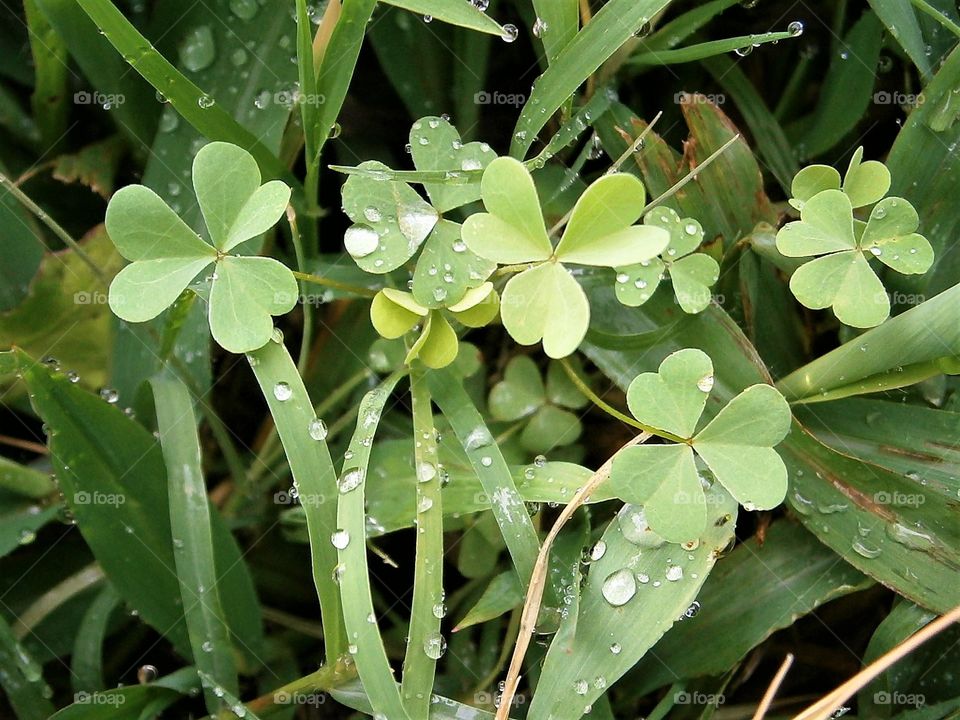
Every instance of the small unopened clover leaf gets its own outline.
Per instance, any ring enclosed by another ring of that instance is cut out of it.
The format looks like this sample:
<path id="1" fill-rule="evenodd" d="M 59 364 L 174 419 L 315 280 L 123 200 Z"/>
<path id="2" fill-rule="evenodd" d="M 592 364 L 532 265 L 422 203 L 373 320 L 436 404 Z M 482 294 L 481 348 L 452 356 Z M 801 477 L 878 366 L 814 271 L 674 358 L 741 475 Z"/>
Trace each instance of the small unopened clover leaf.
<path id="1" fill-rule="evenodd" d="M 577 201 L 562 237 L 554 249 L 547 232 L 539 199 L 532 177 L 524 165 L 513 158 L 495 159 L 484 172 L 481 183 L 481 195 L 487 212 L 471 215 L 464 224 L 462 234 L 467 247 L 477 255 L 500 264 L 528 264 L 532 265 L 511 278 L 504 288 L 501 314 L 504 326 L 513 338 L 522 345 L 531 345 L 541 341 L 548 357 L 560 358 L 571 354 L 581 343 L 589 325 L 590 310 L 586 294 L 567 269 L 564 263 L 608 267 L 635 264 L 653 258 L 668 245 L 669 234 L 661 228 L 648 225 L 634 226 L 644 207 L 645 191 L 641 182 L 631 174 L 607 174 L 590 185 Z"/>
<path id="2" fill-rule="evenodd" d="M 850 197 L 840 189 L 821 190 L 804 204 L 800 220 L 788 223 L 777 234 L 776 246 L 783 255 L 790 257 L 820 256 L 796 269 L 790 280 L 790 290 L 803 305 L 812 309 L 831 307 L 840 321 L 853 327 L 863 328 L 877 325 L 889 317 L 890 303 L 882 282 L 870 266 L 869 259 L 874 257 L 895 271 L 906 274 L 921 274 L 928 270 L 934 259 L 933 250 L 926 238 L 915 232 L 919 224 L 918 215 L 910 203 L 903 198 L 891 197 L 883 199 L 874 206 L 866 223 L 855 219 Z"/>
<path id="3" fill-rule="evenodd" d="M 885 196 L 890 187 L 891 179 L 889 171 L 884 164 L 878 161 L 870 161 L 862 162 L 863 148 L 859 147 L 853 154 L 844 177 L 842 185 L 840 175 L 833 167 L 825 165 L 810 165 L 798 172 L 792 181 L 790 204 L 795 208 L 801 211 L 805 203 L 824 190 L 842 190 L 849 198 L 853 207 L 858 208 L 875 203 Z"/>
<path id="4" fill-rule="evenodd" d="M 705 527 L 707 516 L 703 480 L 697 470 L 697 455 L 724 488 L 746 509 L 771 509 L 783 501 L 787 488 L 787 472 L 783 461 L 773 448 L 787 435 L 791 420 L 789 406 L 779 391 L 769 385 L 760 384 L 749 387 L 735 397 L 697 433 L 697 429 L 706 401 L 714 384 L 713 367 L 710 357 L 698 349 L 684 349 L 669 355 L 655 372 L 640 374 L 630 385 L 627 394 L 629 409 L 640 422 L 679 438 L 684 442 L 627 447 L 615 456 L 609 480 L 617 493 L 625 502 L 643 504 L 650 527 L 672 543 L 697 539 Z"/>
<path id="5" fill-rule="evenodd" d="M 143 322 L 155 317 L 172 304 L 195 278 L 211 265 L 209 300 L 209 322 L 213 338 L 227 350 L 239 353 L 257 349 L 268 342 L 273 330 L 272 316 L 289 312 L 297 302 L 298 285 L 290 269 L 272 258 L 228 254 L 239 245 L 264 233 L 280 219 L 289 201 L 290 188 L 281 181 L 262 183 L 258 164 L 248 152 L 230 143 L 214 142 L 203 147 L 194 158 L 192 179 L 209 237 L 209 243 L 188 227 L 160 197 L 142 184 L 123 187 L 111 199 L 106 212 L 106 230 L 122 256 L 131 261 L 112 281 L 109 294 L 109 306 L 118 317 L 131 322 Z"/>
<path id="6" fill-rule="evenodd" d="M 657 206 L 644 217 L 645 224 L 662 228 L 669 233 L 669 244 L 661 256 L 633 265 L 617 268 L 615 291 L 620 302 L 631 307 L 640 306 L 651 297 L 666 273 L 671 279 L 677 302 L 686 313 L 695 314 L 704 310 L 710 303 L 712 286 L 719 277 L 719 265 L 712 257 L 703 253 L 695 253 L 702 243 L 704 233 L 700 223 L 691 218 L 681 219 L 673 209 Z"/>
<path id="7" fill-rule="evenodd" d="M 548 369 L 546 386 L 535 362 L 529 356 L 517 356 L 511 359 L 504 370 L 504 378 L 491 389 L 488 401 L 491 416 L 498 421 L 511 422 L 528 419 L 520 437 L 523 447 L 533 453 L 544 453 L 553 448 L 568 445 L 576 441 L 582 431 L 582 425 L 578 417 L 569 410 L 584 407 L 588 400 L 572 384 L 558 363 L 552 361 Z"/>
<path id="8" fill-rule="evenodd" d="M 370 311 L 372 325 L 383 338 L 391 339 L 400 338 L 420 324 L 420 333 L 407 352 L 405 363 L 410 364 L 415 358 L 420 360 L 429 368 L 442 368 L 456 360 L 458 350 L 458 337 L 444 314 L 449 313 L 455 320 L 468 327 L 483 327 L 496 316 L 499 305 L 498 298 L 492 284 L 488 282 L 476 288 L 469 290 L 460 301 L 444 310 L 426 307 L 420 304 L 411 293 L 390 288 L 384 288 L 374 297 Z"/>

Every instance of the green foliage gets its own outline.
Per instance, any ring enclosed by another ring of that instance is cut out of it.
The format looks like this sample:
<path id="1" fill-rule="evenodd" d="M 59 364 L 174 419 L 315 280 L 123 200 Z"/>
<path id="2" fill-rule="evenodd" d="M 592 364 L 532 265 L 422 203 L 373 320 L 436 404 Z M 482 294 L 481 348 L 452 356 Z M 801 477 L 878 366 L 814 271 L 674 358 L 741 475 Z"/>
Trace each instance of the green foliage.
<path id="1" fill-rule="evenodd" d="M 959 213 L 960 15 L 948 0 L 819 4 L 649 0 L 385 0 L 109 3 L 105 0 L 28 0 L 0 9 L 0 367 L 5 428 L 0 435 L 0 715 L 20 718 L 293 717 L 466 720 L 704 717 L 752 712 L 786 651 L 797 655 L 769 714 L 803 715 L 800 707 L 960 604 L 960 493 Z M 957 630 L 948 629 L 816 717 L 833 715 L 934 720 L 957 713 Z"/>
<path id="2" fill-rule="evenodd" d="M 678 443 L 626 448 L 615 458 L 611 472 L 611 482 L 625 501 L 643 505 L 651 530 L 671 542 L 685 542 L 695 538 L 703 531 L 708 516 L 703 484 L 711 482 L 699 474 L 695 458 L 699 457 L 719 483 L 741 504 L 751 510 L 774 508 L 783 501 L 787 488 L 786 467 L 773 447 L 782 441 L 790 428 L 790 408 L 777 390 L 767 385 L 752 385 L 735 397 L 698 432 L 699 419 L 715 382 L 713 364 L 706 354 L 694 348 L 674 352 L 662 362 L 658 372 L 638 375 L 628 388 L 627 399 L 631 412 L 641 423 L 675 439 Z"/>

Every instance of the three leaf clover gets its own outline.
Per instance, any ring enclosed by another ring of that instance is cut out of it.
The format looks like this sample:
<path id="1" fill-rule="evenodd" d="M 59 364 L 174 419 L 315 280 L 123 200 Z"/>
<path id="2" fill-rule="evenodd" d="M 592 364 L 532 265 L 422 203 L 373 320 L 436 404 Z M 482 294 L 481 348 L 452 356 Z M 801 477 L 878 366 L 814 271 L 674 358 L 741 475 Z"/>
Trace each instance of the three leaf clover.
<path id="1" fill-rule="evenodd" d="M 278 179 L 261 185 L 260 171 L 254 158 L 240 147 L 216 141 L 203 147 L 194 158 L 192 174 L 194 188 L 210 240 L 200 237 L 153 191 L 142 185 L 127 185 L 112 196 L 106 212 L 106 230 L 121 255 L 132 262 L 112 280 L 108 301 L 115 315 L 130 322 L 143 322 L 158 316 L 211 264 L 208 318 L 213 338 L 228 351 L 242 353 L 262 347 L 272 337 L 272 316 L 289 312 L 298 300 L 298 285 L 290 269 L 272 258 L 229 254 L 241 244 L 264 233 L 280 219 L 288 203 L 291 189 Z"/>
<path id="2" fill-rule="evenodd" d="M 681 219 L 674 210 L 663 206 L 652 209 L 644 218 L 644 224 L 662 228 L 669 233 L 669 244 L 661 256 L 633 265 L 616 268 L 617 274 L 615 289 L 617 297 L 622 304 L 633 307 L 640 306 L 652 296 L 667 272 L 672 281 L 674 293 L 680 306 L 686 313 L 695 314 L 705 309 L 711 300 L 711 287 L 719 277 L 719 266 L 715 259 L 708 255 L 694 252 L 702 244 L 704 232 L 699 222 L 691 218 Z"/>
<path id="3" fill-rule="evenodd" d="M 934 254 L 930 243 L 917 232 L 919 217 L 910 203 L 901 197 L 884 197 L 890 186 L 889 170 L 877 161 L 861 162 L 863 149 L 857 148 L 841 185 L 839 173 L 829 166 L 817 165 L 806 167 L 794 178 L 790 203 L 800 210 L 801 220 L 787 223 L 777 234 L 776 246 L 787 257 L 817 257 L 796 270 L 789 281 L 791 290 L 800 303 L 813 310 L 831 307 L 839 320 L 852 327 L 865 328 L 881 324 L 890 314 L 890 302 L 882 282 L 868 262 L 874 257 L 893 270 L 905 274 L 923 274 L 933 264 Z M 854 209 L 874 204 L 867 221 L 863 222 L 854 216 Z"/>
<path id="4" fill-rule="evenodd" d="M 571 444 L 578 439 L 582 431 L 582 425 L 578 417 L 569 410 L 583 408 L 589 401 L 571 382 L 558 362 L 550 362 L 545 383 L 535 362 L 529 356 L 521 355 L 511 359 L 504 369 L 504 378 L 491 389 L 488 401 L 491 416 L 496 420 L 510 422 L 530 418 L 519 436 L 523 447 L 533 453 L 544 453 L 554 448 Z"/>
<path id="5" fill-rule="evenodd" d="M 405 359 L 407 364 L 418 358 L 429 368 L 442 368 L 453 362 L 458 354 L 458 337 L 441 309 L 430 308 L 420 304 L 412 293 L 384 287 L 374 298 L 370 310 L 372 325 L 383 338 L 392 339 L 401 337 L 419 325 L 420 333 L 409 349 Z M 468 291 L 460 301 L 445 308 L 454 319 L 468 327 L 482 327 L 491 321 L 497 314 L 499 303 L 497 294 L 491 282 L 487 282 Z"/>
<path id="6" fill-rule="evenodd" d="M 479 199 L 479 183 L 452 183 L 462 172 L 483 170 L 496 156 L 486 143 L 462 143 L 456 129 L 444 118 L 426 117 L 415 122 L 411 129 L 409 148 L 417 170 L 423 172 L 444 172 L 452 182 L 428 182 L 423 185 L 431 202 L 426 201 L 406 182 L 377 177 L 389 169 L 385 165 L 375 162 L 363 162 L 359 167 L 368 173 L 350 175 L 342 189 L 343 208 L 354 224 L 345 232 L 344 241 L 347 251 L 364 271 L 376 274 L 388 273 L 404 265 L 422 249 L 413 278 L 412 292 L 418 304 L 428 308 L 438 308 L 459 302 L 467 291 L 482 284 L 496 268 L 495 263 L 476 257 L 461 240 L 459 224 L 442 219 L 442 213 Z"/>
<path id="7" fill-rule="evenodd" d="M 542 340 L 545 353 L 552 358 L 562 358 L 572 353 L 582 341 L 588 328 L 590 311 L 586 294 L 563 264 L 611 267 L 631 265 L 652 259 L 668 245 L 669 235 L 665 229 L 652 225 L 634 226 L 644 207 L 645 191 L 641 182 L 632 175 L 618 173 L 603 176 L 588 187 L 577 201 L 561 239 L 555 249 L 548 235 L 533 179 L 524 165 L 515 159 L 505 157 L 494 160 L 485 170 L 481 182 L 481 195 L 487 212 L 471 215 L 463 224 L 462 235 L 467 247 L 478 256 L 500 264 L 530 264 L 507 282 L 503 292 L 501 314 L 504 326 L 512 337 L 521 345 L 532 345 Z"/>
<path id="8" fill-rule="evenodd" d="M 704 528 L 707 518 L 705 494 L 694 456 L 699 456 L 723 487 L 746 509 L 771 509 L 783 501 L 787 488 L 787 472 L 782 460 L 773 448 L 787 435 L 791 420 L 790 408 L 782 395 L 770 385 L 760 384 L 749 387 L 734 398 L 697 433 L 697 426 L 714 383 L 713 366 L 709 356 L 697 349 L 684 349 L 670 355 L 660 364 L 658 372 L 640 374 L 629 386 L 627 396 L 630 411 L 642 423 L 674 435 L 683 442 L 628 447 L 615 456 L 609 481 L 625 502 L 643 504 L 650 527 L 670 542 L 683 542 L 697 538 Z"/>

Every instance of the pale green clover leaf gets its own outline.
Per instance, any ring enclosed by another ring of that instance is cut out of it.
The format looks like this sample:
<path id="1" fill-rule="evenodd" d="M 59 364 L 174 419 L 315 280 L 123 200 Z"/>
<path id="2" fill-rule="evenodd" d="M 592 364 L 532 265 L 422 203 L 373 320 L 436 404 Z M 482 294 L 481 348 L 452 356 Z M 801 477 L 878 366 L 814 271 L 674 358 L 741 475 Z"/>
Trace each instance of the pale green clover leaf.
<path id="1" fill-rule="evenodd" d="M 209 236 L 210 243 L 191 230 L 161 198 L 144 185 L 122 187 L 111 199 L 106 212 L 106 229 L 121 255 L 132 262 L 112 280 L 108 301 L 115 315 L 130 322 L 142 322 L 155 318 L 173 302 L 202 271 L 213 265 L 209 294 L 209 322 L 213 338 L 228 351 L 240 353 L 260 348 L 270 339 L 274 326 L 271 316 L 287 313 L 297 303 L 298 285 L 289 268 L 271 258 L 228 254 L 237 246 L 266 232 L 282 216 L 290 198 L 290 187 L 277 180 L 262 184 L 258 164 L 248 152 L 230 143 L 215 142 L 202 147 L 193 162 L 193 184 Z"/>
<path id="2" fill-rule="evenodd" d="M 770 509 L 781 503 L 787 491 L 787 472 L 783 461 L 773 448 L 787 435 L 791 420 L 789 406 L 781 394 L 772 386 L 760 384 L 749 387 L 735 397 L 697 433 L 697 428 L 707 399 L 714 384 L 713 365 L 708 355 L 697 349 L 684 349 L 669 355 L 661 364 L 657 372 L 640 374 L 629 386 L 627 396 L 629 409 L 641 423 L 673 435 L 683 441 L 673 444 L 639 445 L 626 448 L 615 456 L 609 480 L 617 493 L 625 502 L 643 504 L 650 527 L 670 542 L 683 542 L 696 539 L 704 529 L 707 518 L 704 482 L 697 470 L 696 455 L 705 464 L 724 488 L 746 509 Z"/>
<path id="3" fill-rule="evenodd" d="M 463 143 L 457 130 L 444 117 L 424 117 L 414 123 L 409 136 L 410 150 L 417 171 L 442 171 L 446 173 L 484 170 L 496 156 L 488 144 L 479 142 Z M 438 183 L 424 183 L 424 187 L 434 207 L 442 213 L 480 199 L 480 188 L 478 182 L 460 184 Z"/>
<path id="4" fill-rule="evenodd" d="M 788 202 L 795 208 L 801 211 L 805 203 L 824 190 L 842 190 L 849 198 L 853 207 L 858 208 L 875 203 L 885 196 L 890 187 L 891 179 L 889 171 L 884 164 L 878 161 L 862 162 L 863 148 L 859 147 L 853 154 L 844 177 L 842 185 L 839 173 L 833 167 L 825 165 L 814 165 L 808 166 L 799 171 L 792 181 L 791 192 L 792 196 Z"/>
<path id="5" fill-rule="evenodd" d="M 590 185 L 577 201 L 562 237 L 554 249 L 547 232 L 539 199 L 531 174 L 520 161 L 504 157 L 490 162 L 481 179 L 481 195 L 487 212 L 471 215 L 464 223 L 462 235 L 467 247 L 478 256 L 500 264 L 529 264 L 533 265 L 510 279 L 504 288 L 501 313 L 504 326 L 512 337 L 523 346 L 541 342 L 547 355 L 554 358 L 566 357 L 578 347 L 588 329 L 590 312 L 587 296 L 563 263 L 609 267 L 633 264 L 653 258 L 668 245 L 670 235 L 660 227 L 633 225 L 644 208 L 645 193 L 642 183 L 632 175 L 622 174 L 605 175 Z"/>
<path id="6" fill-rule="evenodd" d="M 511 422 L 528 419 L 520 436 L 521 444 L 531 453 L 544 453 L 554 448 L 568 445 L 577 440 L 582 432 L 582 425 L 578 417 L 568 409 L 579 409 L 590 401 L 572 384 L 558 362 L 551 362 L 548 368 L 546 385 L 536 364 L 530 357 L 521 355 L 511 359 L 504 369 L 504 378 L 491 389 L 488 400 L 488 404 L 491 416 L 498 421 Z"/>
<path id="7" fill-rule="evenodd" d="M 893 270 L 906 274 L 922 274 L 928 270 L 934 259 L 932 246 L 923 236 L 915 232 L 919 224 L 918 215 L 910 203 L 902 198 L 891 197 L 883 199 L 874 206 L 866 223 L 855 220 L 851 200 L 845 192 L 829 188 L 818 193 L 804 204 L 800 220 L 788 223 L 778 232 L 776 242 L 779 252 L 788 257 L 820 256 L 796 269 L 790 280 L 791 290 L 800 303 L 813 310 L 831 307 L 840 321 L 853 327 L 863 328 L 878 325 L 890 315 L 889 299 L 881 281 L 869 264 L 869 259 L 875 257 Z"/>
<path id="8" fill-rule="evenodd" d="M 415 359 L 419 359 L 429 368 L 442 368 L 453 362 L 457 357 L 459 343 L 456 333 L 445 316 L 445 311 L 466 327 L 483 327 L 496 316 L 499 306 L 499 298 L 491 283 L 487 282 L 468 291 L 460 301 L 444 310 L 432 309 L 421 305 L 411 293 L 390 288 L 384 288 L 374 297 L 370 311 L 372 325 L 383 338 L 393 339 L 402 337 L 420 324 L 420 332 L 407 353 L 404 363 L 409 364 Z"/>
<path id="9" fill-rule="evenodd" d="M 468 290 L 479 285 L 487 279 L 496 268 L 496 264 L 480 257 L 469 251 L 461 237 L 461 226 L 451 221 L 441 220 L 425 242 L 414 273 L 412 288 L 412 293 L 419 303 L 427 307 L 439 308 L 462 299 Z"/>
<path id="10" fill-rule="evenodd" d="M 711 299 L 711 287 L 719 277 L 719 264 L 709 255 L 693 252 L 700 247 L 704 234 L 700 223 L 691 218 L 681 219 L 674 210 L 663 206 L 652 209 L 644 218 L 645 224 L 662 228 L 669 233 L 669 244 L 661 256 L 633 265 L 617 268 L 615 290 L 617 297 L 622 304 L 633 307 L 640 306 L 651 297 L 666 274 L 670 276 L 677 302 L 686 313 L 695 314 L 705 310 Z"/>

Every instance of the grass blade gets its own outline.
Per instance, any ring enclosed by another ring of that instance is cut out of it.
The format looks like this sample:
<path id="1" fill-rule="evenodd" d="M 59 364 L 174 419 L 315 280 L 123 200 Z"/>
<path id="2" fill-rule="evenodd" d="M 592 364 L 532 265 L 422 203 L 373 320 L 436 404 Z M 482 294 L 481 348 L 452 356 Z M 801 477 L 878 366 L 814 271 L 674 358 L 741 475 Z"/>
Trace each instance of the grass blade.
<path id="1" fill-rule="evenodd" d="M 320 602 L 327 662 L 332 664 L 346 649 L 346 639 L 341 618 L 340 596 L 332 578 L 337 562 L 337 553 L 328 540 L 336 528 L 336 474 L 325 439 L 326 427 L 316 415 L 302 379 L 291 356 L 282 342 L 270 342 L 262 348 L 248 354 L 248 360 L 267 402 L 287 457 L 306 519 L 311 548 L 313 579 Z"/>
<path id="2" fill-rule="evenodd" d="M 339 484 L 338 522 L 337 537 L 330 536 L 329 541 L 338 545 L 339 564 L 337 569 L 345 625 L 351 645 L 350 649 L 365 691 L 375 712 L 393 720 L 403 720 L 409 717 L 393 675 L 376 620 L 372 597 L 366 549 L 365 481 L 367 477 L 372 440 L 388 399 L 403 373 L 398 371 L 385 379 L 380 386 L 365 395 L 360 405 L 356 430 L 350 442 Z"/>
<path id="3" fill-rule="evenodd" d="M 0 616 L 0 683 L 10 704 L 20 720 L 45 720 L 53 714 L 54 708 L 48 698 L 52 693 L 42 676 L 42 668 L 30 655 L 13 634 L 10 627 L 4 619 Z"/>
<path id="4" fill-rule="evenodd" d="M 75 693 L 82 692 L 94 692 L 106 687 L 103 671 L 103 644 L 106 637 L 111 616 L 119 605 L 121 599 L 111 585 L 107 584 L 92 601 L 84 614 L 77 633 L 71 655 L 71 665 L 72 687 Z"/>
<path id="5" fill-rule="evenodd" d="M 787 31 L 773 32 L 728 38 L 700 43 L 682 48 L 663 50 L 636 54 L 627 63 L 633 66 L 662 66 L 686 63 L 705 59 L 731 52 L 746 47 L 752 47 L 759 44 L 774 43 L 795 37 L 794 33 Z"/>
<path id="6" fill-rule="evenodd" d="M 542 21 L 544 28 L 540 37 L 548 65 L 553 63 L 559 54 L 576 35 L 579 29 L 580 16 L 579 11 L 579 3 L 575 0 L 533 0 L 533 5 L 538 19 Z"/>
<path id="7" fill-rule="evenodd" d="M 219 578 L 215 563 L 209 505 L 201 463 L 201 452 L 191 397 L 183 383 L 173 378 L 158 376 L 151 380 L 161 445 L 167 470 L 170 519 L 177 573 L 189 638 L 198 672 L 208 673 L 222 687 L 236 695 L 239 687 L 228 628 L 223 613 L 218 584 Z M 207 708 L 212 714 L 223 706 L 222 698 L 208 690 L 205 694 Z"/>
<path id="8" fill-rule="evenodd" d="M 407 647 L 403 667 L 402 696 L 412 718 L 428 718 L 437 660 L 445 642 L 440 635 L 440 622 L 444 613 L 435 609 L 443 607 L 443 512 L 440 488 L 441 479 L 438 450 L 432 410 L 432 401 L 423 369 L 412 370 L 410 375 L 415 463 L 417 480 L 416 487 L 417 506 L 416 511 L 417 534 L 414 585 Z"/>
<path id="9" fill-rule="evenodd" d="M 455 377 L 446 370 L 430 374 L 430 388 L 436 402 L 451 425 L 483 487 L 522 584 L 525 590 L 533 572 L 539 550 L 539 541 L 521 496 L 517 490 L 509 469 L 498 446 L 473 402 Z"/>
<path id="10" fill-rule="evenodd" d="M 669 0 L 610 0 L 591 20 L 561 51 L 554 62 L 539 78 L 518 120 L 511 145 L 510 155 L 522 159 L 540 131 L 554 114 L 589 76 L 645 23 L 668 4 Z"/>
<path id="11" fill-rule="evenodd" d="M 499 36 L 504 34 L 504 28 L 492 18 L 477 8 L 473 3 L 462 0 L 384 0 L 387 4 L 410 11 L 419 15 L 432 18 L 453 25 L 483 33 Z"/>
<path id="12" fill-rule="evenodd" d="M 172 104 L 180 115 L 211 141 L 216 140 L 231 142 L 246 149 L 254 156 L 267 179 L 290 175 L 276 156 L 264 147 L 259 139 L 238 123 L 224 110 L 211 102 L 212 98 L 194 84 L 158 52 L 109 0 L 81 0 L 80 5 L 129 64 Z"/>

